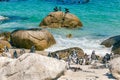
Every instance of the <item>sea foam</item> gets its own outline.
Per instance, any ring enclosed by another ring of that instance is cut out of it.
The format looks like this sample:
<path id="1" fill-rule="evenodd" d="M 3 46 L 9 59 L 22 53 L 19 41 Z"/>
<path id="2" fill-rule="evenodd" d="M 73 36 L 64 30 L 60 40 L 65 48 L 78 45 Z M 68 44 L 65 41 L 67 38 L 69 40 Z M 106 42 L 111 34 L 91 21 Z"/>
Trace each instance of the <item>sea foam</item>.
<path id="1" fill-rule="evenodd" d="M 51 52 L 64 49 L 72 47 L 78 47 L 82 49 L 83 49 L 84 53 L 86 53 L 90 55 L 94 49 L 96 52 L 96 54 L 103 56 L 107 53 L 110 53 L 111 49 L 110 51 L 110 48 L 106 48 L 103 46 L 99 44 L 104 40 L 102 39 L 92 39 L 83 37 L 77 38 L 67 38 L 57 37 L 59 38 L 55 38 L 57 43 L 53 46 L 52 46 L 44 51 L 50 51 Z"/>

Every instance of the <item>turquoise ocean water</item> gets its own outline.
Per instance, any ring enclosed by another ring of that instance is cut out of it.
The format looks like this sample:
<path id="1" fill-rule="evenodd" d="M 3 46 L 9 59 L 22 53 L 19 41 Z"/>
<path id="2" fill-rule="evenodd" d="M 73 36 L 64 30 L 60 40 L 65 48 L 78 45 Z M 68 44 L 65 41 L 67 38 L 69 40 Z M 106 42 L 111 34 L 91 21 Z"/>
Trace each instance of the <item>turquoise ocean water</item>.
<path id="1" fill-rule="evenodd" d="M 57 42 L 57 44 L 45 50 L 48 51 L 53 51 L 70 47 L 74 47 L 76 46 L 81 48 L 85 51 L 84 52 L 89 54 L 94 50 L 99 54 L 105 54 L 106 52 L 110 52 L 110 49 L 105 48 L 105 47 L 100 45 L 101 42 L 109 37 L 117 35 L 120 35 L 120 0 L 90 0 L 90 2 L 86 4 L 62 4 L 55 2 L 49 2 L 42 0 L 29 0 L 27 1 L 8 2 L 0 2 L 0 15 L 6 16 L 10 17 L 11 20 L 7 21 L 4 21 L 0 22 L 0 32 L 8 31 L 12 31 L 16 29 L 25 29 L 38 27 L 38 26 L 41 21 L 49 12 L 53 11 L 53 8 L 56 6 L 60 6 L 64 11 L 64 8 L 69 8 L 70 12 L 73 14 L 74 14 L 79 17 L 84 26 L 82 28 L 78 29 L 67 29 L 63 28 L 59 29 L 48 29 L 54 36 Z M 73 36 L 74 37 L 70 39 L 66 38 L 66 35 L 69 34 L 70 32 Z"/>

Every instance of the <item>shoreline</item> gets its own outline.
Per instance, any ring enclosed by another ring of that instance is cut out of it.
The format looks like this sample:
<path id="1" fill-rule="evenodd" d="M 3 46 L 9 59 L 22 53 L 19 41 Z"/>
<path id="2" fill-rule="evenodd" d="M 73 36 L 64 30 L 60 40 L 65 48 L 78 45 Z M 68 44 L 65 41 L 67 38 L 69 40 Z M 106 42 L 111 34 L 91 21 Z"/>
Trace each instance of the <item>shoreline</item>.
<path id="1" fill-rule="evenodd" d="M 102 68 L 94 69 L 94 64 L 86 65 L 80 65 L 74 64 L 76 65 L 72 65 L 75 66 L 79 67 L 82 69 L 80 70 L 74 71 L 71 69 L 65 70 L 64 74 L 62 75 L 58 78 L 55 80 L 117 80 L 114 78 L 113 77 L 110 72 L 109 69 L 110 68 Z M 38 54 L 43 55 L 40 53 L 42 53 L 46 54 L 42 56 L 46 56 L 47 54 L 47 52 L 43 51 L 37 51 L 34 53 L 28 53 L 34 55 L 34 54 Z M 98 67 L 102 65 L 102 66 L 105 64 L 97 63 L 96 62 L 96 67 Z M 20 49 L 10 49 L 10 52 L 14 52 L 12 51 L 17 50 L 19 52 Z M 27 49 L 24 51 L 29 52 L 29 50 Z M 11 59 L 14 60 L 18 60 L 16 59 Z M 62 61 L 64 60 L 60 60 L 58 61 Z M 24 55 L 27 54 L 26 52 Z M 66 64 L 68 63 L 66 62 L 65 62 Z M 38 74 L 33 74 L 36 75 Z M 56 58 L 55 60 L 57 60 Z"/>

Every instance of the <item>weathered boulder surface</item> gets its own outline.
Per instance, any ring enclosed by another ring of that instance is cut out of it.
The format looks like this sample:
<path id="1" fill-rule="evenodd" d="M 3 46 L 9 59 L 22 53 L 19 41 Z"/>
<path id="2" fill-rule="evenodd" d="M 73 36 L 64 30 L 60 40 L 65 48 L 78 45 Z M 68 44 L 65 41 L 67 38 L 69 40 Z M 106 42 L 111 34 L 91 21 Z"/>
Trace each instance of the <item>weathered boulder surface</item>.
<path id="1" fill-rule="evenodd" d="M 0 69 L 5 66 L 9 64 L 9 63 L 13 61 L 13 59 L 6 57 L 0 57 Z"/>
<path id="2" fill-rule="evenodd" d="M 75 28 L 82 27 L 82 24 L 78 18 L 74 15 L 69 13 L 65 13 L 61 11 L 56 11 L 58 12 L 52 12 L 47 16 L 46 16 L 40 24 L 39 26 L 41 27 L 45 27 L 56 28 L 66 27 L 67 28 Z"/>
<path id="3" fill-rule="evenodd" d="M 105 45 L 106 47 L 110 47 L 116 43 L 120 41 L 120 35 L 116 36 L 114 36 L 107 39 L 102 42 L 101 45 Z"/>
<path id="4" fill-rule="evenodd" d="M 8 32 L 2 32 L 4 33 L 0 33 L 0 39 L 3 40 L 9 41 L 10 39 L 10 34 L 12 33 Z"/>
<path id="5" fill-rule="evenodd" d="M 58 59 L 51 58 L 37 54 L 33 53 L 32 54 L 28 53 L 24 54 L 17 59 L 16 59 L 8 64 L 3 66 L 0 70 L 0 80 L 55 80 L 62 75 L 66 68 L 66 65 L 64 61 L 56 60 Z"/>
<path id="6" fill-rule="evenodd" d="M 7 41 L 3 40 L 0 40 L 0 53 L 3 52 L 4 47 L 7 46 L 9 48 L 11 48 L 11 44 Z"/>
<path id="7" fill-rule="evenodd" d="M 58 54 L 60 59 L 62 59 L 66 61 L 68 57 L 72 52 L 73 50 L 77 51 L 78 55 L 78 58 L 83 57 L 84 57 L 84 52 L 81 48 L 75 47 L 66 49 L 62 50 L 59 50 L 51 53 L 51 57 L 55 57 L 57 52 L 57 54 Z"/>
<path id="8" fill-rule="evenodd" d="M 33 46 L 34 45 L 37 51 L 38 50 L 45 50 L 43 49 L 47 48 L 56 43 L 56 42 L 52 34 L 46 30 L 32 29 L 28 30 L 22 30 L 14 31 L 11 35 L 11 39 L 12 45 L 18 48 L 23 48 L 30 49 L 32 45 Z"/>
<path id="9" fill-rule="evenodd" d="M 120 35 L 112 37 L 111 37 L 108 39 L 107 39 L 100 44 L 103 45 L 107 47 L 112 47 L 112 52 L 116 54 L 120 54 Z"/>
<path id="10" fill-rule="evenodd" d="M 110 63 L 110 72 L 112 73 L 113 77 L 114 77 L 118 80 L 120 80 L 120 57 L 116 58 L 114 58 Z"/>

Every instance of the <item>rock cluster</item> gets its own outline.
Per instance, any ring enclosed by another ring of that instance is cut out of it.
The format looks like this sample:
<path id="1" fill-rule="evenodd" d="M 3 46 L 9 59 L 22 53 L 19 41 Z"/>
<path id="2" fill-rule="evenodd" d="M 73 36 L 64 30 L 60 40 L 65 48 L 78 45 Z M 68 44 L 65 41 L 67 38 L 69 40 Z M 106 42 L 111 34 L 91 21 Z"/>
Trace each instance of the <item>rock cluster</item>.
<path id="1" fill-rule="evenodd" d="M 28 53 L 24 54 L 20 57 L 17 59 L 12 59 L 12 60 L 8 58 L 9 59 L 4 59 L 4 60 L 1 58 L 0 57 L 0 80 L 52 80 L 56 79 L 55 80 L 63 74 L 66 68 L 66 65 L 64 61 L 60 61 L 56 59 L 51 58 L 37 54 L 33 53 L 34 54 L 32 54 Z M 2 60 L 3 60 L 2 62 L 1 60 Z"/>
<path id="2" fill-rule="evenodd" d="M 57 54 L 58 54 L 60 59 L 62 59 L 66 61 L 69 55 L 73 53 L 72 52 L 73 50 L 77 51 L 78 57 L 79 58 L 84 57 L 84 52 L 81 48 L 75 47 L 71 47 L 73 48 L 69 48 L 61 50 L 56 51 L 51 53 L 51 57 L 55 57 L 56 55 Z"/>
<path id="3" fill-rule="evenodd" d="M 78 18 L 74 15 L 70 13 L 65 13 L 61 11 L 56 11 L 58 12 L 52 12 L 47 16 L 43 19 L 39 26 L 42 27 L 46 27 L 55 28 L 59 28 L 63 27 L 68 28 L 75 28 L 82 27 L 82 24 Z"/>

